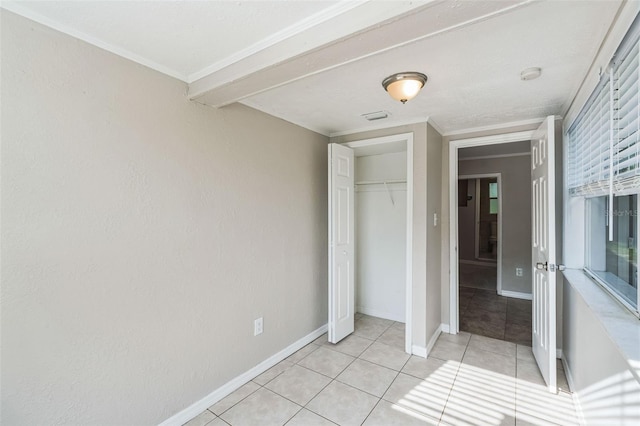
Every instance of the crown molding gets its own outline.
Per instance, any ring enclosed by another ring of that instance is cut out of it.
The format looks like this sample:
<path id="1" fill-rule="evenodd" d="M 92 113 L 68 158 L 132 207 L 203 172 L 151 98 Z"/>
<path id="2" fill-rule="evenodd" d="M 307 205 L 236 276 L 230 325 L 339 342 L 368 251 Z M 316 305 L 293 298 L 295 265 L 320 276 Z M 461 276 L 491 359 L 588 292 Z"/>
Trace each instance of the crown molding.
<path id="1" fill-rule="evenodd" d="M 250 100 L 246 99 L 245 100 L 239 101 L 239 103 L 256 110 L 279 119 L 308 130 L 326 137 L 330 137 L 330 133 L 324 129 L 316 128 L 305 123 L 294 121 L 287 116 L 276 113 L 270 111 L 266 111 L 262 110 L 260 106 L 254 105 Z M 208 105 L 199 101 L 196 99 L 193 101 L 199 103 L 202 105 Z"/>
<path id="2" fill-rule="evenodd" d="M 0 8 L 16 14 L 35 22 L 70 36 L 129 60 L 137 63 L 164 74 L 182 81 L 188 84 L 188 76 L 185 75 L 171 68 L 155 62 L 121 47 L 115 46 L 102 40 L 75 29 L 69 26 L 41 15 L 25 7 L 18 2 L 10 1 L 0 1 Z"/>
<path id="3" fill-rule="evenodd" d="M 439 125 L 437 125 L 435 121 L 430 117 L 428 117 L 427 122 L 442 136 L 446 135 L 445 134 L 445 133 Z"/>

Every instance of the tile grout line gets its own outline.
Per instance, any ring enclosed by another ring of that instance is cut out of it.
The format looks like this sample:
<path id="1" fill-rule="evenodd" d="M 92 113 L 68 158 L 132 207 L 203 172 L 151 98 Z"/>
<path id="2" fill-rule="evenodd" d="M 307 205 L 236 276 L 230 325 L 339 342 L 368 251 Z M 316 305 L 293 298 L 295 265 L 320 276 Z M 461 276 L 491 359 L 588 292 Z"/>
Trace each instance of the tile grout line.
<path id="1" fill-rule="evenodd" d="M 396 372 L 396 374 L 380 397 L 375 396 L 379 399 L 369 412 L 361 424 L 361 425 L 365 423 L 370 416 L 383 399 L 384 396 L 389 389 L 398 377 L 402 370 L 406 365 L 411 357 L 410 355 L 399 370 L 389 369 Z M 367 362 L 370 362 L 375 365 L 379 364 L 377 364 L 359 357 L 357 358 Z M 374 342 L 375 343 L 377 342 L 381 344 L 385 343 L 379 342 L 377 338 Z M 380 367 L 389 368 L 384 366 L 379 365 Z M 362 355 L 366 350 L 359 354 Z M 386 346 L 391 346 L 390 344 Z"/>
<path id="2" fill-rule="evenodd" d="M 444 422 L 443 418 L 452 393 L 453 389 L 458 378 L 458 373 L 459 375 L 461 365 L 465 355 L 470 343 L 472 335 L 471 336 L 465 345 L 465 349 L 457 367 L 455 376 L 448 393 L 444 404 L 442 412 L 438 420 L 440 422 Z"/>
<path id="3" fill-rule="evenodd" d="M 318 413 L 307 408 L 308 404 L 329 386 L 335 382 L 375 398 L 375 402 L 364 418 L 362 423 L 366 422 L 380 405 L 382 401 L 393 404 L 393 401 L 385 400 L 384 396 L 389 390 L 412 358 L 410 354 L 398 369 L 389 367 L 361 358 L 374 342 L 399 350 L 394 346 L 375 340 L 371 341 L 369 345 L 356 356 L 338 351 L 334 351 L 353 358 L 334 378 L 299 364 L 316 350 L 326 345 L 318 345 L 313 343 L 317 348 L 307 354 L 296 362 L 289 361 L 290 366 L 263 384 L 258 383 L 251 380 L 241 386 L 243 386 L 250 382 L 258 387 L 218 415 L 209 408 L 205 409 L 215 417 L 210 422 L 220 419 L 225 424 L 230 424 L 220 417 L 260 390 L 261 388 L 290 402 L 300 408 L 282 424 L 287 424 L 295 417 L 305 409 L 335 425 L 335 423 Z M 307 403 L 303 405 L 291 400 L 266 386 L 296 365 L 306 370 L 320 375 L 329 379 L 328 383 L 312 395 Z M 337 378 L 346 371 L 357 359 L 395 372 L 393 377 L 382 393 L 380 397 L 350 384 L 341 381 Z M 470 349 L 479 349 L 471 346 L 473 338 L 488 339 L 484 336 L 471 334 L 469 338 L 464 345 L 461 358 L 457 365 L 451 384 L 448 389 L 442 411 L 438 417 L 428 415 L 432 420 L 436 420 L 443 425 L 447 424 L 443 419 L 446 410 L 451 401 L 452 392 L 455 385 L 459 382 L 462 362 Z M 514 421 L 518 420 L 518 368 L 520 363 L 529 361 L 529 359 L 518 359 L 518 346 L 528 347 L 525 345 L 519 345 L 514 342 L 503 342 L 515 346 L 514 362 L 515 372 L 513 379 L 514 388 L 513 405 Z M 489 350 L 488 352 L 498 355 L 506 355 L 505 353 Z M 425 379 L 405 372 L 409 376 L 421 380 Z M 429 356 L 428 358 L 446 362 L 451 360 L 441 360 L 435 357 Z M 575 412 L 575 404 L 571 400 L 573 409 Z M 571 396 L 571 391 L 566 393 Z M 392 324 L 387 330 L 393 326 Z"/>
<path id="4" fill-rule="evenodd" d="M 379 398 L 382 399 L 386 393 L 390 388 L 395 381 L 402 372 L 402 370 L 406 365 L 411 358 L 412 355 L 410 355 L 399 370 L 389 369 L 396 372 L 396 375 Z M 389 367 L 384 367 L 387 368 Z"/>
<path id="5" fill-rule="evenodd" d="M 252 392 L 247 395 L 237 402 L 233 404 L 219 415 L 213 412 L 210 408 L 225 399 L 226 397 L 222 399 L 215 404 L 207 408 L 207 410 L 219 418 L 225 413 L 252 395 L 256 392 L 261 388 L 263 388 L 263 386 L 250 380 L 241 386 L 235 391 L 228 395 L 226 396 L 228 397 L 235 392 L 250 382 L 255 384 L 259 387 Z M 224 421 L 224 419 L 221 419 L 222 420 Z"/>
<path id="6" fill-rule="evenodd" d="M 287 368 L 279 373 L 268 381 L 263 384 L 255 382 L 255 378 L 242 385 L 241 387 L 251 382 L 259 387 L 241 399 L 222 412 L 218 415 L 212 411 L 209 406 L 206 410 L 215 416 L 212 421 L 218 418 L 222 421 L 228 424 L 221 416 L 254 394 L 262 388 L 300 407 L 300 409 L 283 424 L 290 422 L 299 412 L 305 409 L 329 421 L 332 421 L 317 413 L 307 408 L 307 405 L 325 389 L 334 382 L 340 383 L 353 389 L 364 393 L 378 399 L 374 406 L 365 418 L 365 421 L 382 399 L 382 398 L 338 380 L 337 379 L 342 373 L 358 359 L 396 372 L 395 376 L 383 394 L 388 390 L 409 360 L 410 356 L 405 361 L 399 371 L 380 364 L 360 358 L 361 355 L 374 343 L 379 343 L 394 348 L 394 346 L 378 341 L 379 338 L 391 328 L 393 327 L 394 321 L 385 328 L 385 329 L 375 340 L 362 336 L 357 337 L 372 341 L 357 357 L 331 348 L 331 346 L 323 344 L 319 345 L 312 342 L 302 348 L 312 344 L 319 346 L 296 362 L 288 361 L 294 366 L 298 366 L 307 370 L 323 376 L 331 380 L 316 393 L 305 405 L 301 405 L 278 393 L 270 389 L 266 386 L 291 368 Z M 321 347 L 326 347 L 331 350 L 353 358 L 334 378 L 300 364 L 299 363 Z M 290 357 L 287 357 L 284 361 Z"/>

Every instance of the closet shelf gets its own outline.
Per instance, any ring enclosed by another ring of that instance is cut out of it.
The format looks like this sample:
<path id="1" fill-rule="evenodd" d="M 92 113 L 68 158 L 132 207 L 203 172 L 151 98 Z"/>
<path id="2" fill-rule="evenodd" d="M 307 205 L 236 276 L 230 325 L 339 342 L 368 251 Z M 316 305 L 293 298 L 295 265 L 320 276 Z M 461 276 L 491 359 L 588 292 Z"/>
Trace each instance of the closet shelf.
<path id="1" fill-rule="evenodd" d="M 397 180 L 392 179 L 390 180 L 361 181 L 355 182 L 355 185 L 365 185 L 386 184 L 391 184 L 404 183 L 408 182 L 406 180 L 402 180 L 396 179 Z"/>

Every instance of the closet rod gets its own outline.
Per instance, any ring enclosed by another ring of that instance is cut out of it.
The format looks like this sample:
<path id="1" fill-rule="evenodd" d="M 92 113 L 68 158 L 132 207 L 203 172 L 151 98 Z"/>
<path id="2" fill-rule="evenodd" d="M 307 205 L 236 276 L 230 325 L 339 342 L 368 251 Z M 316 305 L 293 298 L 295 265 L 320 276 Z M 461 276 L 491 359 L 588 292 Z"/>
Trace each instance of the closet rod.
<path id="1" fill-rule="evenodd" d="M 404 180 L 377 180 L 375 181 L 363 181 L 355 182 L 355 185 L 364 185 L 383 184 L 407 183 L 406 182 L 408 181 Z"/>

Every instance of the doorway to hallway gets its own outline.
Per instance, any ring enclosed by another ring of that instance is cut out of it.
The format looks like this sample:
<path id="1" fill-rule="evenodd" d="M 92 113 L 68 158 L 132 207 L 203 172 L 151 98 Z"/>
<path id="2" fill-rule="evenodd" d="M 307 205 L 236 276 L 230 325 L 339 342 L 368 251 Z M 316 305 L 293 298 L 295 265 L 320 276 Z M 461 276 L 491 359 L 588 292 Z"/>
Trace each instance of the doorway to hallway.
<path id="1" fill-rule="evenodd" d="M 483 147 L 463 148 L 459 150 L 457 184 L 458 266 L 458 306 L 459 330 L 529 346 L 532 340 L 531 327 L 531 301 L 522 298 L 531 298 L 530 264 L 531 260 L 530 223 L 530 141 L 523 141 Z"/>

